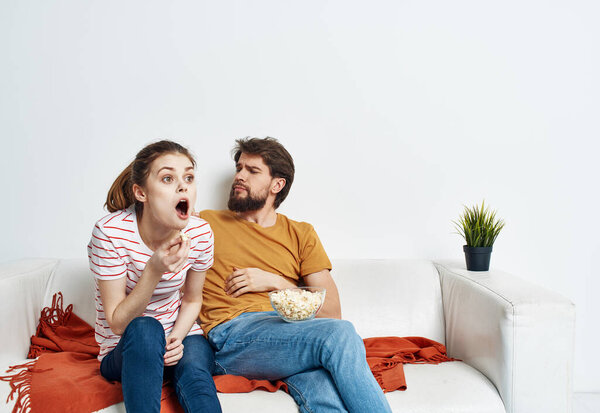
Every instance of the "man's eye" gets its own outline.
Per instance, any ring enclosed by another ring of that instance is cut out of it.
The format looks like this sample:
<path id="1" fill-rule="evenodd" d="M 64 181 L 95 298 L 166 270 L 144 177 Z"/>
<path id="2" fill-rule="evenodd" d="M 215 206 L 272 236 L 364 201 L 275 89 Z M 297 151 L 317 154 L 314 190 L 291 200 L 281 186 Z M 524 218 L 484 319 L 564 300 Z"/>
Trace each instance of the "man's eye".
<path id="1" fill-rule="evenodd" d="M 168 183 L 172 182 L 172 177 L 170 176 L 164 176 L 162 179 L 162 180 L 164 183 Z"/>

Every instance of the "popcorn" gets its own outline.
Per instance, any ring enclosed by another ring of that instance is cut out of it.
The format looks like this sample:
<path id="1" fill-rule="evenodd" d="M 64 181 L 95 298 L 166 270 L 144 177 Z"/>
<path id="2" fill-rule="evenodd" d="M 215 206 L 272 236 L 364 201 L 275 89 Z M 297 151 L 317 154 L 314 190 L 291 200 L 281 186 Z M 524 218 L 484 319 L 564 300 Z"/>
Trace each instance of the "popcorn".
<path id="1" fill-rule="evenodd" d="M 320 308 L 324 299 L 325 290 L 312 292 L 313 291 L 297 288 L 299 289 L 288 289 L 271 292 L 270 295 L 272 305 L 283 318 L 294 321 L 299 321 L 312 318 Z"/>
<path id="2" fill-rule="evenodd" d="M 190 237 L 182 230 L 181 229 L 180 234 L 181 238 L 183 242 L 184 242 L 190 239 Z"/>

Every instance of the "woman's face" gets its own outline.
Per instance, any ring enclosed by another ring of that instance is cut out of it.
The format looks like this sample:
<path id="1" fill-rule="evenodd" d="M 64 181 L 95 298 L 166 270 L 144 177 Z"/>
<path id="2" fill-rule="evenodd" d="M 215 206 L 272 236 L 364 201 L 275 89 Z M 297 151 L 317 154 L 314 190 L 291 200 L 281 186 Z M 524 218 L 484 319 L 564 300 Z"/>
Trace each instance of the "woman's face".
<path id="1" fill-rule="evenodd" d="M 187 224 L 196 201 L 196 190 L 194 170 L 193 164 L 187 156 L 179 153 L 169 153 L 160 156 L 152 162 L 144 188 L 134 185 L 134 193 L 137 199 L 144 204 L 143 219 L 151 219 L 153 224 L 163 226 L 169 229 L 182 230 Z"/>

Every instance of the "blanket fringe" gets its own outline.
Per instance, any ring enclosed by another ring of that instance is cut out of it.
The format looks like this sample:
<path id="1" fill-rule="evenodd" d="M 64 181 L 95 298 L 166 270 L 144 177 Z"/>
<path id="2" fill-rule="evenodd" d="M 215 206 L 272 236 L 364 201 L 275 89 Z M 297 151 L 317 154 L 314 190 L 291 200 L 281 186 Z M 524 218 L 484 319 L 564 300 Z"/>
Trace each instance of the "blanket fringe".
<path id="1" fill-rule="evenodd" d="M 48 326 L 54 331 L 57 327 L 66 325 L 72 315 L 73 305 L 69 304 L 66 309 L 63 309 L 63 296 L 61 292 L 54 294 L 52 304 L 50 307 L 46 307 L 41 310 L 39 322 L 34 336 L 41 337 L 45 336 L 42 333 L 44 326 Z M 35 344 L 32 342 L 28 353 L 27 358 L 34 358 L 39 357 L 42 353 L 46 352 L 46 347 Z"/>
<path id="2" fill-rule="evenodd" d="M 8 382 L 11 388 L 11 391 L 6 400 L 7 403 L 16 399 L 12 413 L 27 413 L 31 412 L 31 383 L 33 374 L 51 370 L 49 369 L 37 369 L 34 367 L 36 360 L 32 360 L 19 365 L 10 366 L 6 372 L 8 375 L 4 376 L 0 376 L 0 381 Z M 66 309 L 63 309 L 63 296 L 60 291 L 53 296 L 52 306 L 42 309 L 40 316 L 40 320 L 36 329 L 36 336 L 41 336 L 42 329 L 44 324 L 48 326 L 54 330 L 56 327 L 66 325 L 72 315 L 73 305 L 68 305 Z M 34 358 L 40 355 L 42 347 L 34 345 L 32 345 L 27 358 Z"/>
<path id="3" fill-rule="evenodd" d="M 34 367 L 36 360 L 33 360 L 19 365 L 10 366 L 6 373 L 13 373 L 18 370 L 23 369 L 23 370 L 17 373 L 4 376 L 0 376 L 0 381 L 8 382 L 11 388 L 11 391 L 5 402 L 8 403 L 16 398 L 15 404 L 11 413 L 26 413 L 31 412 L 31 381 L 34 372 L 39 372 Z"/>
<path id="4" fill-rule="evenodd" d="M 72 314 L 73 306 L 71 303 L 63 311 L 63 296 L 61 291 L 53 295 L 52 306 L 44 308 L 41 312 L 40 318 L 40 322 L 37 329 L 36 334 L 40 331 L 42 322 L 53 328 L 66 325 Z"/>

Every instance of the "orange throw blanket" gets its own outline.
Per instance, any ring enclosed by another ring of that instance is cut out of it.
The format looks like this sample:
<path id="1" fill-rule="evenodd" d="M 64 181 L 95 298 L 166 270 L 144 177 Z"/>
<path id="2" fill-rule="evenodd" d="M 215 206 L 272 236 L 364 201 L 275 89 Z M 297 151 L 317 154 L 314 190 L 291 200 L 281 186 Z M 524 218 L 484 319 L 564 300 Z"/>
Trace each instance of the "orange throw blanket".
<path id="1" fill-rule="evenodd" d="M 0 380 L 9 382 L 11 389 L 7 402 L 17 397 L 12 413 L 23 412 L 90 412 L 106 408 L 123 400 L 120 382 L 108 382 L 100 375 L 97 357 L 99 349 L 95 341 L 93 328 L 74 314 L 72 304 L 63 310 L 63 298 L 60 292 L 53 297 L 52 307 L 43 309 L 36 333 L 32 338 L 28 358 L 39 358 L 21 365 L 11 366 L 7 376 L 0 376 Z M 381 337 L 364 339 L 368 364 L 384 392 L 407 389 L 402 365 L 406 363 L 422 363 L 437 364 L 441 362 L 456 360 L 446 356 L 446 348 L 441 344 L 422 337 Z M 222 375 L 214 377 L 217 390 L 223 393 L 241 393 L 259 390 L 273 392 L 279 389 L 288 390 L 283 381 L 251 380 L 239 376 Z M 161 404 L 161 413 L 182 413 L 173 388 L 166 382 L 162 389 Z"/>

